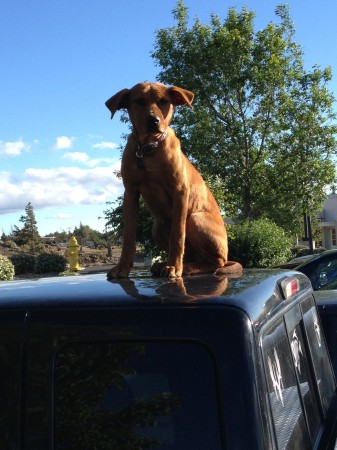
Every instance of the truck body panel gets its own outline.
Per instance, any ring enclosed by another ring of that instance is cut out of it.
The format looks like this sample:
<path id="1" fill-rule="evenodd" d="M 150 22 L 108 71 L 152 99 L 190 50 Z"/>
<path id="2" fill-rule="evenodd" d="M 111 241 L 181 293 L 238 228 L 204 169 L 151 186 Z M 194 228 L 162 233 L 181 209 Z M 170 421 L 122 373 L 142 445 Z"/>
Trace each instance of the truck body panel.
<path id="1" fill-rule="evenodd" d="M 17 449 L 142 449 L 152 448 L 164 450 L 203 449 L 334 449 L 337 417 L 336 384 L 310 283 L 306 276 L 295 272 L 252 270 L 237 278 L 197 276 L 174 280 L 146 278 L 132 278 L 110 283 L 103 274 L 0 283 L 1 356 L 0 367 L 4 381 L 0 387 L 0 448 Z M 298 289 L 288 295 L 283 287 L 292 282 Z"/>

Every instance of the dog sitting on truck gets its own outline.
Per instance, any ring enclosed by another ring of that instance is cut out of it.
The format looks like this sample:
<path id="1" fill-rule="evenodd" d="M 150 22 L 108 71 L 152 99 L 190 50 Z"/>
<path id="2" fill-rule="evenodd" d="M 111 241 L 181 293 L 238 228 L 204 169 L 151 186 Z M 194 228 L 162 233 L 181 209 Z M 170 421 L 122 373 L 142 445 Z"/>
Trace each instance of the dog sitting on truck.
<path id="1" fill-rule="evenodd" d="M 228 243 L 226 229 L 219 208 L 213 195 L 206 185 L 201 175 L 181 151 L 180 142 L 170 125 L 175 107 L 184 105 L 191 108 L 194 94 L 186 89 L 174 86 L 168 87 L 160 83 L 150 83 L 144 82 L 136 85 L 130 89 L 123 89 L 111 97 L 106 103 L 112 118 L 117 110 L 127 109 L 132 126 L 132 132 L 129 136 L 122 158 L 121 173 L 125 189 L 123 202 L 124 222 L 123 244 L 120 259 L 117 265 L 108 272 L 108 279 L 127 277 L 132 267 L 136 245 L 136 232 L 140 194 L 154 219 L 153 238 L 158 247 L 168 252 L 168 258 L 165 264 L 153 266 L 153 273 L 165 277 L 178 277 L 200 273 L 234 274 L 242 272 L 242 267 L 238 262 L 228 261 Z"/>

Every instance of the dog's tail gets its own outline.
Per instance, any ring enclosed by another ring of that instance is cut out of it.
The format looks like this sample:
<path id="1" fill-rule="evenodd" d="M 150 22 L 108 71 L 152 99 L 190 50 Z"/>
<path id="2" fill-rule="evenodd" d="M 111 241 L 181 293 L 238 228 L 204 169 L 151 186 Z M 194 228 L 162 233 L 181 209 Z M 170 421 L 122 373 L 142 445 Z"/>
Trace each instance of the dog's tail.
<path id="1" fill-rule="evenodd" d="M 220 267 L 216 270 L 214 274 L 217 275 L 224 275 L 229 274 L 237 276 L 241 276 L 242 274 L 243 269 L 242 265 L 238 262 L 234 261 L 228 261 L 223 265 L 225 266 Z"/>

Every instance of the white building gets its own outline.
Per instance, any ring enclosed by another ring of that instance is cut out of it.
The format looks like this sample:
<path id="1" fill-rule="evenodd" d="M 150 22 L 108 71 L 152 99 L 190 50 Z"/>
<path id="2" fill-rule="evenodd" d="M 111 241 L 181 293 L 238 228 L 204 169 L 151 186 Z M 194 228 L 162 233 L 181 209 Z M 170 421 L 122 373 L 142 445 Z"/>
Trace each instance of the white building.
<path id="1" fill-rule="evenodd" d="M 336 235 L 337 225 L 337 194 L 332 192 L 328 197 L 324 205 L 323 213 L 320 217 L 322 221 L 318 225 L 322 230 L 322 244 L 326 249 L 330 249 L 337 248 L 337 239 Z"/>

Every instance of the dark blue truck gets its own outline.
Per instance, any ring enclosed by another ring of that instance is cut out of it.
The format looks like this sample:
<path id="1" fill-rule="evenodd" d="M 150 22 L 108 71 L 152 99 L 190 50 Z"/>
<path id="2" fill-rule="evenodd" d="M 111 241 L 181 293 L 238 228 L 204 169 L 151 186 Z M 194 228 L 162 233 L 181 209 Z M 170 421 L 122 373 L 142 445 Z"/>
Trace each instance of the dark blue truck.
<path id="1" fill-rule="evenodd" d="M 49 450 L 135 450 L 148 449 L 171 450 L 246 450 L 253 449 L 276 450 L 336 449 L 337 417 L 336 383 L 320 319 L 309 280 L 299 272 L 274 270 L 252 270 L 237 279 L 202 275 L 173 280 L 160 278 L 138 277 L 108 282 L 103 274 L 0 282 L 0 449 Z M 327 325 L 329 343 L 332 348 L 335 337 L 337 315 L 331 319 L 322 299 L 323 323 Z M 332 356 L 337 362 L 337 349 Z"/>

